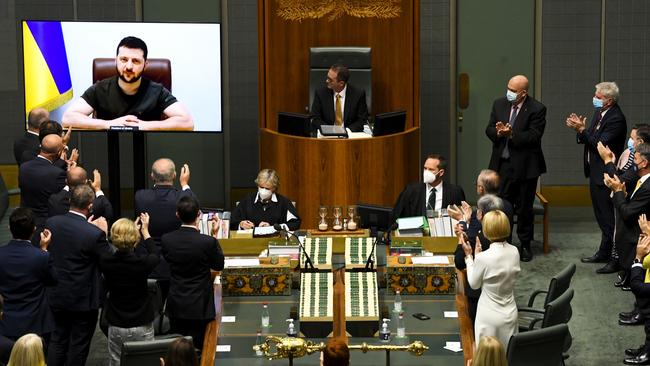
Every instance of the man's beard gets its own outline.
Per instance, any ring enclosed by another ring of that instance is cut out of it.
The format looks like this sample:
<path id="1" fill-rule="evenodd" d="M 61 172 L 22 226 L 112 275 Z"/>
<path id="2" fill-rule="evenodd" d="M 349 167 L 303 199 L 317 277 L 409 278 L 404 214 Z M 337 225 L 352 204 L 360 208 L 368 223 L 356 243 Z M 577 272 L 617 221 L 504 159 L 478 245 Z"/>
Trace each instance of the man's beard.
<path id="1" fill-rule="evenodd" d="M 118 73 L 120 79 L 125 82 L 128 83 L 135 83 L 139 81 L 141 79 L 143 72 L 141 72 L 129 80 L 128 80 L 124 77 L 124 73 L 122 72 L 123 73 Z"/>

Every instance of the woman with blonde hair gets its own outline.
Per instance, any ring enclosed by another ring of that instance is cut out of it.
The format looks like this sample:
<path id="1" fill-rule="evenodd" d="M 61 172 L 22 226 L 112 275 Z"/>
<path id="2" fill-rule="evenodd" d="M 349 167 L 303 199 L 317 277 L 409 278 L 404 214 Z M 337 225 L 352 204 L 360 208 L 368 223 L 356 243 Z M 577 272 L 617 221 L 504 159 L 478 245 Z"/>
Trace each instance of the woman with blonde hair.
<path id="1" fill-rule="evenodd" d="M 99 267 L 103 274 L 109 295 L 105 305 L 106 318 L 109 324 L 108 335 L 108 347 L 110 359 L 110 366 L 120 365 L 122 343 L 129 341 L 148 341 L 154 339 L 154 332 L 153 323 L 155 316 L 152 300 L 149 294 L 147 279 L 151 273 L 160 261 L 159 250 L 149 232 L 149 217 L 148 213 L 142 213 L 135 222 L 125 218 L 118 219 L 112 226 L 110 232 L 110 240 L 117 250 L 111 254 L 102 256 Z M 136 253 L 134 249 L 140 243 L 141 233 L 144 240 L 145 253 Z"/>
<path id="2" fill-rule="evenodd" d="M 518 331 L 518 314 L 514 296 L 514 289 L 517 277 L 520 270 L 520 258 L 517 248 L 507 242 L 511 230 L 509 221 L 505 213 L 496 209 L 485 214 L 482 219 L 483 234 L 491 243 L 487 250 L 482 251 L 481 242 L 477 240 L 473 258 L 472 248 L 462 235 L 461 240 L 467 266 L 467 277 L 470 287 L 474 289 L 483 289 L 478 302 L 475 323 L 475 337 L 477 345 L 482 336 L 495 336 L 506 348 L 511 336 Z"/>
<path id="3" fill-rule="evenodd" d="M 45 359 L 43 349 L 43 343 L 41 338 L 37 335 L 32 333 L 28 333 L 19 338 L 14 345 L 11 354 L 8 364 L 8 366 L 45 366 Z"/>
<path id="4" fill-rule="evenodd" d="M 506 366 L 508 365 L 504 348 L 500 341 L 496 338 L 491 336 L 485 336 L 480 339 L 477 349 L 472 360 L 471 359 L 467 366 Z"/>

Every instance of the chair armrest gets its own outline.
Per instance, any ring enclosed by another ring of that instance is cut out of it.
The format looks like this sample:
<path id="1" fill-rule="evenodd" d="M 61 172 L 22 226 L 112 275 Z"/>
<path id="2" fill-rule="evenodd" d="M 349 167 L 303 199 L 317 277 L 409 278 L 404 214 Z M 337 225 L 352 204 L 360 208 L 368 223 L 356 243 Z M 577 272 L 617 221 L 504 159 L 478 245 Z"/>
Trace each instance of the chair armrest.
<path id="1" fill-rule="evenodd" d="M 528 304 L 527 306 L 531 308 L 534 306 L 534 301 L 537 295 L 541 294 L 545 294 L 549 292 L 545 290 L 536 290 L 531 294 L 529 298 Z"/>
<path id="2" fill-rule="evenodd" d="M 535 329 L 535 325 L 539 322 L 543 320 L 543 318 L 537 318 L 530 322 L 528 330 L 533 330 Z"/>
<path id="3" fill-rule="evenodd" d="M 20 188 L 12 188 L 7 191 L 9 196 L 20 195 L 21 191 Z"/>
<path id="4" fill-rule="evenodd" d="M 531 308 L 525 307 L 521 308 L 518 308 L 518 313 L 527 313 L 538 314 L 542 315 L 545 314 L 545 311 L 540 309 Z"/>
<path id="5" fill-rule="evenodd" d="M 541 192 L 537 191 L 536 194 L 537 197 L 544 206 L 548 205 L 548 200 L 543 196 Z"/>

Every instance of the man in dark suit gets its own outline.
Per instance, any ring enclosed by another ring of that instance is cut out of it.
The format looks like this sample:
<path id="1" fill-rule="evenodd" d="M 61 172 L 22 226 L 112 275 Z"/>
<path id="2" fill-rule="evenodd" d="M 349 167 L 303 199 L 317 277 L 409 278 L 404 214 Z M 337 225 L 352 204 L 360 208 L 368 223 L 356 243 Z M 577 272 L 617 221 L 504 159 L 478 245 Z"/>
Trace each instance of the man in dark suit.
<path id="1" fill-rule="evenodd" d="M 41 233 L 40 248 L 36 248 L 31 244 L 30 239 L 35 229 L 34 216 L 30 209 L 19 207 L 12 212 L 9 219 L 9 226 L 13 238 L 7 245 L 0 247 L 0 291 L 6 299 L 4 319 L 0 324 L 0 334 L 15 340 L 28 333 L 35 333 L 42 337 L 46 345 L 54 328 L 53 317 L 45 295 L 46 287 L 56 285 L 57 278 L 50 255 L 47 250 L 51 240 L 51 234 L 47 229 Z"/>
<path id="2" fill-rule="evenodd" d="M 38 154 L 40 145 L 39 134 L 41 122 L 42 123 L 49 120 L 49 111 L 43 108 L 35 108 L 28 113 L 27 130 L 24 135 L 14 142 L 14 156 L 18 165 L 22 164 L 26 160 L 23 160 L 23 154 L 28 151 L 35 156 Z"/>
<path id="3" fill-rule="evenodd" d="M 648 255 L 650 252 L 650 236 L 645 236 L 639 237 L 631 270 L 631 289 L 635 296 L 636 301 L 645 320 L 644 323 L 645 339 L 643 344 L 638 348 L 625 349 L 625 355 L 624 364 L 633 365 L 650 365 L 650 284 L 647 280 L 647 275 Z"/>
<path id="4" fill-rule="evenodd" d="M 0 334 L 0 366 L 4 366 L 8 364 L 10 356 L 14 343 L 12 340 Z M 3 318 L 4 300 L 1 294 L 0 296 L 0 325 L 2 322 Z"/>
<path id="5" fill-rule="evenodd" d="M 191 196 L 195 197 L 189 186 L 190 170 L 187 164 L 183 165 L 179 179 L 181 191 L 174 187 L 176 176 L 175 164 L 172 160 L 165 158 L 160 158 L 152 164 L 151 178 L 154 183 L 154 187 L 150 189 L 143 189 L 136 192 L 135 197 L 135 212 L 137 217 L 143 213 L 148 213 L 150 217 L 149 232 L 158 245 L 163 234 L 176 230 L 182 225 L 176 214 L 176 205 L 181 197 Z M 164 299 L 167 295 L 169 287 L 169 270 L 167 262 L 163 259 L 153 272 L 151 278 L 157 279 Z"/>
<path id="6" fill-rule="evenodd" d="M 33 242 L 37 244 L 39 235 L 48 216 L 48 200 L 51 195 L 61 190 L 65 185 L 66 171 L 54 165 L 54 162 L 57 161 L 63 148 L 62 138 L 56 134 L 51 134 L 44 137 L 42 141 L 40 154 L 34 159 L 26 162 L 19 166 L 19 186 L 21 190 L 21 207 L 31 208 L 35 216 L 36 230 Z"/>
<path id="7" fill-rule="evenodd" d="M 589 127 L 586 126 L 586 118 L 572 112 L 566 120 L 566 125 L 577 132 L 577 142 L 584 145 L 584 156 L 583 163 L 585 177 L 589 177 L 591 199 L 594 213 L 602 233 L 600 247 L 593 256 L 581 258 L 581 262 L 588 263 L 608 262 L 611 256 L 613 241 L 615 219 L 614 214 L 614 209 L 610 195 L 610 189 L 605 186 L 603 179 L 605 171 L 605 165 L 598 152 L 597 147 L 599 142 L 608 147 L 617 156 L 621 156 L 624 147 L 627 130 L 625 117 L 617 102 L 619 94 L 619 89 L 615 82 L 603 82 L 596 85 L 596 90 L 592 102 L 596 110 L 591 120 Z"/>
<path id="8" fill-rule="evenodd" d="M 213 290 L 210 270 L 221 271 L 224 267 L 224 256 L 216 237 L 201 234 L 198 230 L 197 224 L 200 217 L 199 205 L 197 200 L 193 197 L 184 197 L 179 200 L 177 207 L 177 214 L 183 223 L 179 229 L 163 235 L 161 244 L 163 256 L 169 264 L 171 279 L 166 311 L 170 319 L 170 332 L 193 336 L 195 347 L 202 349 L 206 324 L 215 319 L 215 308 Z"/>
<path id="9" fill-rule="evenodd" d="M 52 232 L 52 242 L 49 249 L 58 275 L 58 285 L 48 290 L 48 301 L 53 312 L 56 326 L 51 338 L 47 363 L 49 365 L 84 365 L 87 358 L 90 345 L 97 321 L 101 290 L 98 264 L 102 255 L 111 253 L 112 250 L 106 238 L 107 227 L 105 218 L 99 218 L 91 222 L 87 220 L 95 194 L 88 185 L 80 185 L 73 188 L 71 193 L 70 210 L 67 214 L 51 217 L 46 221 L 46 228 Z"/>
<path id="10" fill-rule="evenodd" d="M 368 118 L 368 110 L 365 91 L 348 84 L 350 73 L 346 66 L 335 64 L 328 71 L 326 81 L 326 85 L 315 90 L 311 111 L 315 118 L 314 122 L 317 128 L 320 124 L 333 125 L 342 125 L 354 132 L 363 131 L 363 127 Z"/>
<path id="11" fill-rule="evenodd" d="M 460 205 L 465 199 L 465 194 L 461 187 L 443 181 L 444 176 L 447 163 L 445 158 L 440 155 L 432 154 L 427 156 L 424 164 L 423 177 L 423 182 L 409 184 L 400 194 L 393 210 L 393 218 L 420 216 L 427 216 L 427 211 L 436 211 L 453 204 Z"/>
<path id="12" fill-rule="evenodd" d="M 527 94 L 529 84 L 528 79 L 522 75 L 515 75 L 508 81 L 506 95 L 494 101 L 488 125 L 485 133 L 492 142 L 492 152 L 489 165 L 489 169 L 497 171 L 501 179 L 501 197 L 513 204 L 517 219 L 517 233 L 520 243 L 520 257 L 522 261 L 532 261 L 533 255 L 530 245 L 534 235 L 534 221 L 533 206 L 538 177 L 547 171 L 541 146 L 541 142 L 546 122 L 546 107 Z"/>
<path id="13" fill-rule="evenodd" d="M 79 185 L 88 184 L 87 174 L 86 170 L 78 166 L 69 169 L 67 173 L 66 180 L 67 185 L 60 191 L 51 195 L 48 201 L 48 216 L 50 217 L 67 213 L 70 207 L 71 189 Z M 91 214 L 94 218 L 104 217 L 109 224 L 113 219 L 113 210 L 110 201 L 106 198 L 101 189 L 101 176 L 98 170 L 94 169 L 93 174 L 94 178 L 90 185 L 95 193 L 95 198 L 92 205 Z"/>
<path id="14" fill-rule="evenodd" d="M 607 173 L 604 177 L 604 183 L 613 193 L 613 204 L 616 210 L 616 227 L 615 240 L 620 266 L 628 272 L 623 277 L 630 277 L 629 271 L 634 258 L 636 245 L 641 231 L 639 224 L 639 216 L 643 214 L 650 218 L 650 182 L 648 178 L 650 174 L 650 144 L 643 144 L 636 146 L 634 161 L 639 178 L 633 191 L 629 195 L 626 191 L 626 184 L 615 175 L 611 176 Z M 627 316 L 619 316 L 619 324 L 628 325 L 640 324 L 643 316 L 637 311 L 639 307 L 635 306 L 635 310 Z"/>

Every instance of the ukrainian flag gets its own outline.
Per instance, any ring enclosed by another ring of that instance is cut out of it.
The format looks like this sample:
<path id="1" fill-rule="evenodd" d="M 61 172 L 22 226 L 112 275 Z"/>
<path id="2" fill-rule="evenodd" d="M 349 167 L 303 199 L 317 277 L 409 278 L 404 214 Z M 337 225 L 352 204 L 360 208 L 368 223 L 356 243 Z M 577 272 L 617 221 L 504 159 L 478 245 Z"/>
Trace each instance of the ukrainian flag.
<path id="1" fill-rule="evenodd" d="M 73 95 L 72 85 L 61 24 L 59 22 L 23 21 L 23 41 L 25 89 L 25 105 L 27 113 L 38 106 L 51 111 L 61 106 L 71 99 Z"/>

